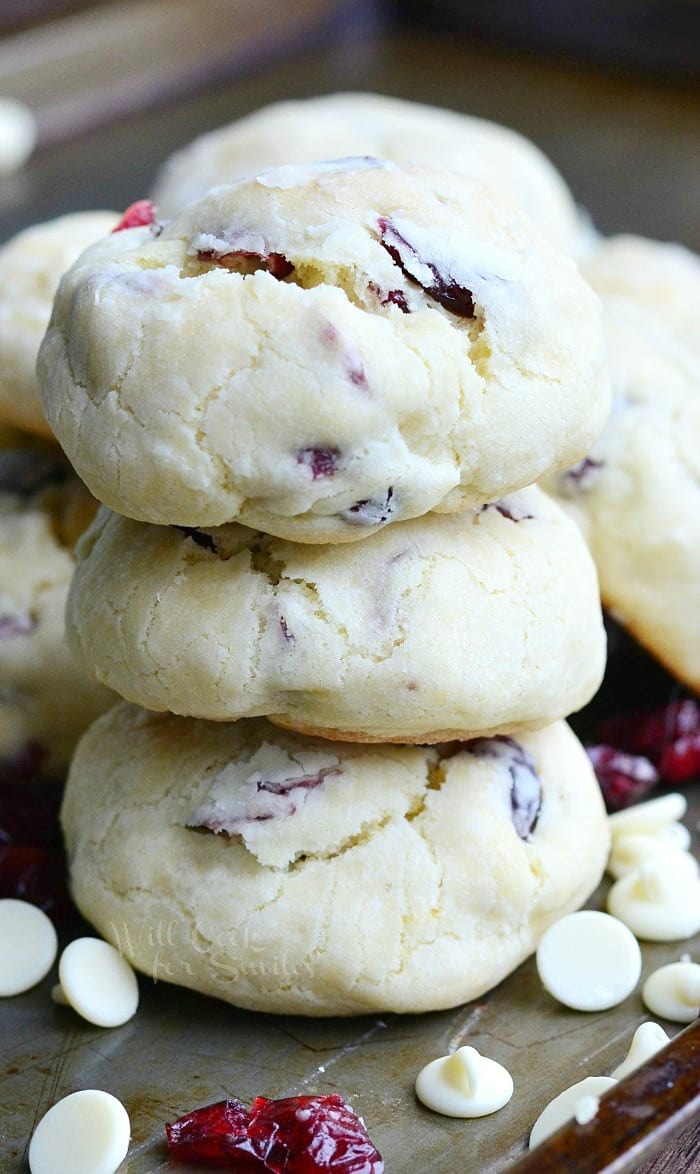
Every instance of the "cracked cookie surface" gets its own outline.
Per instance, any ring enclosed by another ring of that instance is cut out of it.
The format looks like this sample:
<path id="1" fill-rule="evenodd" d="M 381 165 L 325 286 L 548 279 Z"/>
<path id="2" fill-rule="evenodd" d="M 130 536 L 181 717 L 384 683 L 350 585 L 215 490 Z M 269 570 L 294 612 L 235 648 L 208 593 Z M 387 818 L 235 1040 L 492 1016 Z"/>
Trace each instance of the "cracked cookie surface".
<path id="1" fill-rule="evenodd" d="M 98 507 L 62 456 L 47 445 L 30 448 L 25 437 L 0 436 L 0 770 L 9 777 L 59 777 L 65 771 L 76 741 L 93 719 L 114 701 L 113 695 L 90 679 L 70 653 L 64 635 L 64 610 L 74 564 L 73 545 Z"/>
<path id="2" fill-rule="evenodd" d="M 600 793 L 585 752 L 563 721 L 515 742 L 499 739 L 434 747 L 362 746 L 304 738 L 276 729 L 263 720 L 218 724 L 152 714 L 123 702 L 94 724 L 81 743 L 71 769 L 62 813 L 74 897 L 83 914 L 142 971 L 248 1008 L 289 1014 L 348 1015 L 380 1011 L 421 1012 L 452 1006 L 477 996 L 498 982 L 532 952 L 548 924 L 582 904 L 601 877 L 610 838 Z M 524 824 L 519 799 L 525 792 L 530 809 Z"/>
<path id="3" fill-rule="evenodd" d="M 61 277 L 87 247 L 110 232 L 118 221 L 118 213 L 96 211 L 71 214 L 27 228 L 0 248 L 0 421 L 35 434 L 51 436 L 37 390 L 35 369 L 38 350 L 50 318 L 53 299 Z"/>
<path id="4" fill-rule="evenodd" d="M 38 365 L 46 414 L 78 472 L 99 499 L 124 515 L 161 524 L 212 526 L 236 520 L 296 542 L 354 542 L 388 524 L 436 510 L 452 512 L 501 496 L 581 457 L 602 428 L 608 405 L 598 302 L 570 260 L 551 250 L 514 208 L 469 179 L 412 165 L 404 168 L 365 159 L 267 172 L 247 182 L 214 190 L 166 225 L 124 230 L 88 251 L 61 284 Z"/>
<path id="5" fill-rule="evenodd" d="M 601 438 L 582 462 L 561 474 L 543 479 L 540 483 L 578 523 L 587 540 L 597 566 L 605 606 L 671 671 L 692 688 L 700 690 L 700 362 L 667 328 L 660 314 L 624 299 L 605 298 L 604 311 L 613 393 L 613 410 Z"/>
<path id="6" fill-rule="evenodd" d="M 430 741 L 539 726 L 574 711 L 589 700 L 603 676 L 605 646 L 595 569 L 577 527 L 540 491 L 528 488 L 475 511 L 428 517 L 388 527 L 360 544 L 303 547 L 235 525 L 207 530 L 140 524 L 102 510 L 78 547 L 76 572 L 66 613 L 70 644 L 91 673 L 130 700 L 151 708 L 219 720 L 268 714 L 275 722 L 345 740 Z"/>
<path id="7" fill-rule="evenodd" d="M 170 157 L 156 177 L 153 197 L 163 216 L 170 217 L 214 186 L 235 181 L 276 165 L 308 163 L 346 156 L 372 155 L 398 163 L 417 162 L 469 175 L 496 189 L 520 207 L 553 245 L 570 253 L 579 233 L 578 216 L 573 197 L 552 163 L 533 143 L 511 129 L 486 120 L 427 105 L 374 94 L 346 93 L 271 104 L 233 123 L 203 135 Z"/>

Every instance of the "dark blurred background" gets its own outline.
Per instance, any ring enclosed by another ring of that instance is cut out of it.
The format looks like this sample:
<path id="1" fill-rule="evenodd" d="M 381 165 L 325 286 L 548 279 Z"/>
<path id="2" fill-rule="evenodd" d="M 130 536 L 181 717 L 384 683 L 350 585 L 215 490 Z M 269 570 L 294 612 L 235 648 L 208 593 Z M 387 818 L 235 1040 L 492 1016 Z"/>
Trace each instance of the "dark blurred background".
<path id="1" fill-rule="evenodd" d="M 293 0 L 119 0 L 107 4 L 75 0 L 5 0 L 0 5 L 0 94 L 25 101 L 36 114 L 40 146 L 27 167 L 15 176 L 0 177 L 0 240 L 28 223 L 82 207 L 122 207 L 146 193 L 163 158 L 194 136 L 274 100 L 342 90 L 372 90 L 448 107 L 505 123 L 533 139 L 552 159 L 602 232 L 631 231 L 700 248 L 700 2 L 693 0 L 511 0 L 484 5 L 467 4 L 465 0 Z"/>

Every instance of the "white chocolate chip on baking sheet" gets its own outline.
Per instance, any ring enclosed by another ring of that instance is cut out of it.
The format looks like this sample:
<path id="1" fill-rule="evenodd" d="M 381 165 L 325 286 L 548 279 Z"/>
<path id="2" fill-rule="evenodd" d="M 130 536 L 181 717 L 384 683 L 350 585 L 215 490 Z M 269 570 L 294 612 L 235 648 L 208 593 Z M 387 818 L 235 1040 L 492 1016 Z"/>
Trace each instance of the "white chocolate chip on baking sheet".
<path id="1" fill-rule="evenodd" d="M 631 931 L 613 916 L 597 911 L 585 910 L 568 915 L 555 923 L 544 933 L 537 950 L 536 959 L 539 976 L 546 989 L 565 1006 L 584 1011 L 599 1011 L 615 1006 L 634 990 L 641 974 L 641 950 Z"/>
<path id="2" fill-rule="evenodd" d="M 130 1121 L 125 1108 L 117 1098 L 100 1090 L 82 1090 L 69 1095 L 56 1103 L 40 1121 L 30 1142 L 28 1158 L 31 1174 L 114 1174 L 126 1156 L 130 1138 Z"/>
<path id="3" fill-rule="evenodd" d="M 14 996 L 35 986 L 46 976 L 55 960 L 58 946 L 56 932 L 51 921 L 42 910 L 25 901 L 9 898 L 0 900 L 0 991 L 0 996 Z"/>
<path id="4" fill-rule="evenodd" d="M 62 995 L 66 1002 L 84 1018 L 97 1026 L 114 1027 L 124 1023 L 134 1015 L 138 1007 L 139 991 L 136 975 L 129 964 L 112 945 L 97 938 L 86 937 L 74 940 L 64 950 L 59 962 L 59 979 Z"/>

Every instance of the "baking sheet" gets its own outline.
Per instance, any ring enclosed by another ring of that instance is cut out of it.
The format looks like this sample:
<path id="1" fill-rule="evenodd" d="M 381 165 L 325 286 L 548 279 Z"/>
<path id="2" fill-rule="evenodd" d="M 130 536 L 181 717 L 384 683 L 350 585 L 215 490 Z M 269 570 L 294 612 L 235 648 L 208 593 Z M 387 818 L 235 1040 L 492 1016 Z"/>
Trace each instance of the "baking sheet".
<path id="1" fill-rule="evenodd" d="M 390 1173 L 409 1171 L 501 1173 L 522 1152 L 531 1123 L 551 1096 L 582 1076 L 607 1073 L 622 1060 L 636 1026 L 646 1017 L 638 993 L 608 1013 L 590 1016 L 562 1009 L 541 989 L 531 961 L 482 1000 L 441 1014 L 316 1021 L 249 1014 L 161 983 L 142 980 L 142 1005 L 135 1020 L 110 1032 L 94 1028 L 49 1000 L 53 974 L 38 988 L 0 1007 L 0 1171 L 26 1174 L 26 1144 L 34 1124 L 54 1101 L 80 1087 L 103 1087 L 123 1099 L 134 1125 L 132 1149 L 123 1169 L 131 1174 L 149 1174 L 170 1168 L 163 1146 L 163 1123 L 197 1106 L 232 1094 L 247 1102 L 255 1095 L 281 1096 L 301 1092 L 341 1092 L 363 1116 Z M 96 206 L 119 208 L 145 193 L 163 156 L 195 134 L 273 99 L 343 88 L 379 89 L 500 119 L 531 135 L 550 153 L 603 230 L 638 231 L 699 246 L 696 212 L 700 98 L 668 85 L 612 77 L 475 50 L 460 42 L 395 37 L 350 43 L 259 73 L 230 87 L 130 121 L 41 153 L 23 175 L 0 181 L 0 239 L 29 223 L 70 210 Z M 494 1117 L 467 1123 L 439 1117 L 417 1105 L 411 1088 L 421 1065 L 467 1041 L 508 1066 L 516 1083 L 512 1102 Z M 611 712 L 668 699 L 674 687 L 666 676 L 619 644 L 616 635 L 607 687 L 591 711 Z M 644 974 L 690 950 L 699 955 L 697 940 L 692 944 L 644 945 Z M 696 827 L 700 813 L 700 787 L 688 791 L 692 804 L 689 826 Z M 694 1169 L 679 1149 L 671 1167 L 676 1174 Z"/>

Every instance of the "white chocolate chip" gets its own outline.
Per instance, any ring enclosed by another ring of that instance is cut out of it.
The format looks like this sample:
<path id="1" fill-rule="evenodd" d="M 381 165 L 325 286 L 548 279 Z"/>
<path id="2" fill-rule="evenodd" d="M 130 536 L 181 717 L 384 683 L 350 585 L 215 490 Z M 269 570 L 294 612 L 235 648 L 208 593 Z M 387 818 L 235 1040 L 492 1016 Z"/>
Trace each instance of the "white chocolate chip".
<path id="1" fill-rule="evenodd" d="M 687 801 L 681 793 L 672 792 L 615 813 L 609 817 L 608 822 L 613 839 L 619 835 L 633 833 L 652 834 L 682 819 L 687 809 Z"/>
<path id="2" fill-rule="evenodd" d="M 536 957 L 538 973 L 545 988 L 563 1004 L 576 1010 L 589 1011 L 603 1010 L 618 1004 L 634 990 L 641 974 L 641 951 L 632 933 L 621 921 L 602 912 L 584 910 L 567 916 L 552 925 L 541 938 Z"/>
<path id="3" fill-rule="evenodd" d="M 8 174 L 17 170 L 24 165 L 34 149 L 37 133 L 36 121 L 32 112 L 25 104 L 9 98 L 0 98 L 0 173 Z"/>
<path id="4" fill-rule="evenodd" d="M 638 1027 L 633 1037 L 629 1051 L 625 1059 L 611 1074 L 612 1078 L 620 1080 L 643 1064 L 655 1054 L 669 1042 L 669 1036 L 658 1024 L 648 1021 Z"/>
<path id="5" fill-rule="evenodd" d="M 575 1117 L 577 1109 L 583 1101 L 586 1105 L 589 1098 L 595 1098 L 597 1112 L 599 1097 L 618 1082 L 611 1077 L 588 1077 L 583 1080 L 567 1088 L 550 1102 L 537 1119 L 530 1134 L 529 1149 L 533 1148 L 559 1129 L 565 1123 Z M 586 1123 L 579 1120 L 580 1125 Z"/>
<path id="6" fill-rule="evenodd" d="M 653 1013 L 673 1022 L 690 1023 L 700 1014 L 700 965 L 685 957 L 683 960 L 659 968 L 648 977 L 642 989 L 642 998 L 645 1004 Z"/>
<path id="7" fill-rule="evenodd" d="M 608 895 L 607 902 L 609 912 L 623 921 L 638 938 L 656 941 L 674 941 L 690 937 L 700 930 L 700 878 L 689 875 L 686 869 L 675 869 L 655 860 L 649 860 L 638 869 L 625 875 L 615 882 Z"/>
<path id="8" fill-rule="evenodd" d="M 64 951 L 59 962 L 59 980 L 63 998 L 84 1018 L 97 1026 L 113 1027 L 123 1024 L 134 1015 L 138 1007 L 139 991 L 136 976 L 129 964 L 112 945 L 99 939 L 87 937 L 74 940 Z"/>
<path id="9" fill-rule="evenodd" d="M 578 1124 L 582 1125 L 587 1124 L 594 1119 L 597 1114 L 599 1106 L 599 1097 L 586 1094 L 576 1102 L 574 1113 L 574 1118 Z"/>
<path id="10" fill-rule="evenodd" d="M 43 911 L 25 901 L 8 898 L 0 901 L 0 996 L 14 996 L 35 986 L 46 976 L 54 963 L 58 947 L 57 936 L 52 923 Z"/>
<path id="11" fill-rule="evenodd" d="M 513 1082 L 510 1074 L 501 1064 L 481 1055 L 474 1047 L 462 1046 L 452 1055 L 439 1058 L 426 1065 L 419 1073 L 415 1083 L 416 1096 L 427 1107 L 441 1114 L 453 1117 L 470 1118 L 484 1116 L 499 1110 L 511 1099 L 513 1092 Z"/>
<path id="12" fill-rule="evenodd" d="M 639 868 L 645 862 L 653 859 L 674 869 L 686 870 L 690 876 L 697 875 L 700 867 L 694 857 L 688 852 L 677 847 L 677 841 L 663 833 L 670 828 L 656 834 L 626 833 L 615 836 L 606 870 L 616 879 Z M 683 825 L 670 825 L 670 827 L 680 827 Z"/>
<path id="13" fill-rule="evenodd" d="M 111 1094 L 98 1090 L 85 1090 L 71 1094 L 55 1104 L 40 1121 L 31 1140 L 28 1157 L 31 1174 L 114 1174 L 127 1155 L 130 1137 L 130 1121 L 124 1106 Z"/>

